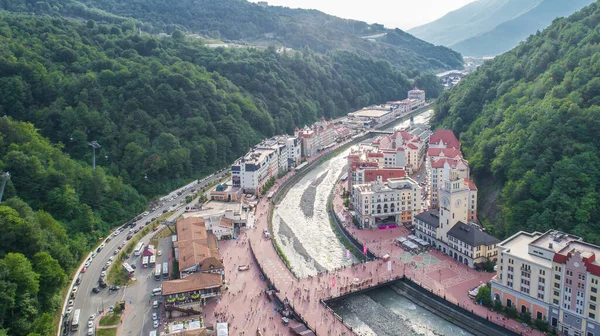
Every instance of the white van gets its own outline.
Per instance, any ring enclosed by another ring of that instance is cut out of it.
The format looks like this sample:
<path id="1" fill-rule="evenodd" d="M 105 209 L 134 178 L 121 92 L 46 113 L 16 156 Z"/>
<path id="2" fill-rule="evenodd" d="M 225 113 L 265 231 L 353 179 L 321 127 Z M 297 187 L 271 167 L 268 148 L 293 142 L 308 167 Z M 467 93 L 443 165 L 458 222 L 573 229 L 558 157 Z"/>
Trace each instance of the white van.
<path id="1" fill-rule="evenodd" d="M 161 295 L 162 293 L 162 288 L 158 287 L 160 288 L 156 288 L 152 290 L 152 296 L 154 296 Z"/>

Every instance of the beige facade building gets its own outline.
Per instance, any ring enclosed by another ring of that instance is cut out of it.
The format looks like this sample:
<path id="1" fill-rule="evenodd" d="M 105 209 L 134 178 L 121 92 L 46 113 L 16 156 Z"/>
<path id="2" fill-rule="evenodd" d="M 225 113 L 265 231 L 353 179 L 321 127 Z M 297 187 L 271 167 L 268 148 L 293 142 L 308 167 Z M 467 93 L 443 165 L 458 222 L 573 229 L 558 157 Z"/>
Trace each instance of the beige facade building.
<path id="1" fill-rule="evenodd" d="M 520 312 L 530 312 L 533 319 L 547 320 L 550 326 L 565 335 L 582 335 L 589 336 L 600 335 L 600 262 L 596 261 L 596 255 L 600 255 L 600 247 L 584 242 L 581 238 L 554 230 L 543 233 L 537 232 L 530 233 L 522 231 L 497 244 L 501 256 L 496 275 L 492 280 L 492 298 L 501 302 L 503 306 L 513 306 Z"/>
<path id="2" fill-rule="evenodd" d="M 410 223 L 415 215 L 421 212 L 421 188 L 416 181 L 409 177 L 393 178 L 389 178 L 385 183 L 380 176 L 377 181 L 365 184 L 358 184 L 353 186 L 351 192 L 351 202 L 357 218 L 362 228 L 367 228 L 390 223 Z"/>

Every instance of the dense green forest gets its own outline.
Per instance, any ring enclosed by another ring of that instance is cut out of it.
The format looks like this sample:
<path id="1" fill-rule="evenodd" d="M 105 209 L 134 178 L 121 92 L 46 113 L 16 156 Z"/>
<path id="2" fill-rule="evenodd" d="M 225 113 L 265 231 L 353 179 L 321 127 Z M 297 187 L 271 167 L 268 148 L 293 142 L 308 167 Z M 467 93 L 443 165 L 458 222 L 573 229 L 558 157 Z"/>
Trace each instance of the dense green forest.
<path id="1" fill-rule="evenodd" d="M 8 117 L 0 117 L 0 170 L 9 171 L 12 176 L 6 187 L 4 201 L 0 207 L 0 224 L 2 231 L 0 242 L 0 336 L 3 328 L 8 329 L 10 335 L 27 335 L 31 333 L 49 336 L 55 332 L 53 328 L 54 312 L 62 304 L 60 293 L 69 273 L 78 265 L 81 259 L 109 228 L 124 221 L 145 208 L 146 202 L 132 187 L 124 184 L 121 179 L 107 174 L 101 167 L 93 171 L 89 165 L 77 162 L 64 155 L 62 148 L 51 145 L 47 139 L 41 137 L 31 124 L 15 121 Z"/>
<path id="2" fill-rule="evenodd" d="M 460 136 L 464 151 L 478 182 L 493 180 L 500 193 L 497 210 L 492 218 L 487 218 L 494 224 L 492 228 L 498 236 L 507 236 L 520 230 L 543 231 L 553 228 L 579 235 L 593 243 L 600 243 L 600 99 L 600 6 L 596 2 L 569 17 L 555 20 L 549 28 L 532 36 L 513 50 L 487 62 L 453 89 L 443 94 L 437 103 L 434 122 L 439 125 L 450 127 Z"/>
<path id="3" fill-rule="evenodd" d="M 399 43 L 379 43 L 360 38 L 359 36 L 373 32 L 388 31 L 380 25 L 371 25 L 358 21 L 341 19 L 320 12 L 269 6 L 264 8 L 250 2 L 237 0 L 135 0 L 125 1 L 103 0 L 49 0 L 36 2 L 21 0 L 5 0 L 0 3 L 0 8 L 12 11 L 33 12 L 40 14 L 57 14 L 116 23 L 121 23 L 128 18 L 138 20 L 135 25 L 146 32 L 171 34 L 177 28 L 190 33 L 198 33 L 212 38 L 238 41 L 242 40 L 252 44 L 263 45 L 281 45 L 299 50 L 309 47 L 316 52 L 323 53 L 333 50 L 343 50 L 355 52 L 364 57 L 382 59 L 386 60 L 405 71 L 410 71 L 411 78 L 419 71 L 439 70 L 460 67 L 462 63 L 461 55 L 445 47 L 432 45 L 403 32 L 407 36 Z M 398 32 L 389 30 L 393 35 Z"/>
<path id="4" fill-rule="evenodd" d="M 190 179 L 226 166 L 265 136 L 292 131 L 294 126 L 312 122 L 321 116 L 334 117 L 366 105 L 404 97 L 411 85 L 405 77 L 386 62 L 362 58 L 349 52 L 332 52 L 324 56 L 310 51 L 279 54 L 273 50 L 205 48 L 198 43 L 175 38 L 158 38 L 142 35 L 126 23 L 116 26 L 97 24 L 92 21 L 80 24 L 59 19 L 16 17 L 6 14 L 0 26 L 0 77 L 0 110 L 10 116 L 31 122 L 54 143 L 63 143 L 65 152 L 75 159 L 91 162 L 92 151 L 87 142 L 96 140 L 103 146 L 98 151 L 97 163 L 147 196 L 165 191 Z M 427 75 L 416 79 L 427 84 Z"/>

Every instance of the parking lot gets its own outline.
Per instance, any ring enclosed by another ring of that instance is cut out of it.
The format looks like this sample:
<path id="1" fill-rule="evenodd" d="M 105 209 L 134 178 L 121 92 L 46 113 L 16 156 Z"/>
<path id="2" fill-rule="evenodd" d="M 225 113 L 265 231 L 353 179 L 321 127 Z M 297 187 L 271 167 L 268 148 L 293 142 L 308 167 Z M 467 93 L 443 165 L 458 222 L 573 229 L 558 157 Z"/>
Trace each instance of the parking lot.
<path id="1" fill-rule="evenodd" d="M 151 330 L 155 330 L 153 321 L 152 314 L 156 313 L 160 324 L 158 330 L 162 330 L 164 322 L 164 307 L 160 296 L 152 296 L 153 289 L 161 287 L 162 282 L 166 280 L 161 276 L 160 280 L 155 280 L 154 272 L 155 268 L 151 267 L 145 268 L 142 267 L 142 255 L 136 257 L 133 253 L 127 261 L 131 264 L 136 266 L 135 282 L 131 285 L 127 286 L 123 291 L 123 299 L 126 303 L 127 307 L 123 317 L 123 326 L 120 335 L 140 335 L 140 330 L 142 335 L 149 335 Z M 172 249 L 171 236 L 160 239 L 156 251 L 162 251 L 162 256 L 156 256 L 156 264 L 168 262 L 170 271 L 172 270 L 171 263 L 169 259 Z M 156 299 L 161 303 L 158 308 L 153 308 L 153 303 Z M 147 246 L 151 235 L 144 238 L 142 241 Z"/>

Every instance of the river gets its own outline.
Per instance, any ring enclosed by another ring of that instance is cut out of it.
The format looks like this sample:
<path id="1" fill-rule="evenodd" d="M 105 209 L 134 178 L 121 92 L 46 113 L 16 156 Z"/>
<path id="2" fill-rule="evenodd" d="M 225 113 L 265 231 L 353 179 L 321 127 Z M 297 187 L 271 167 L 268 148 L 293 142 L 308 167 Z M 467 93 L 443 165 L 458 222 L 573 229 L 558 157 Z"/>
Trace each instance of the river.
<path id="1" fill-rule="evenodd" d="M 348 259 L 343 245 L 339 242 L 331 228 L 326 208 L 327 198 L 346 166 L 347 150 L 340 154 L 318 166 L 301 179 L 286 195 L 276 207 L 273 218 L 275 237 L 289 261 L 295 274 L 302 278 L 326 269 L 331 270 L 356 261 L 353 256 Z M 425 335 L 429 336 L 442 335 L 466 336 L 470 334 L 462 329 L 415 305 L 389 288 L 383 287 L 336 302 L 332 307 L 359 335 L 401 336 L 416 335 Z M 433 111 L 429 110 L 415 116 L 414 123 L 428 123 Z M 408 126 L 410 121 L 406 120 L 389 128 Z"/>
<path id="2" fill-rule="evenodd" d="M 276 206 L 273 217 L 273 227 L 276 239 L 290 263 L 295 274 L 302 278 L 326 269 L 331 270 L 358 261 L 352 256 L 346 259 L 346 250 L 337 238 L 330 225 L 329 218 L 326 207 L 329 194 L 346 166 L 346 159 L 349 149 L 320 165 L 312 170 L 297 183 Z M 414 123 L 427 123 L 432 115 L 432 110 L 428 110 L 414 117 Z M 390 131 L 395 127 L 406 127 L 410 124 L 408 119 L 400 123 L 389 127 Z"/>

